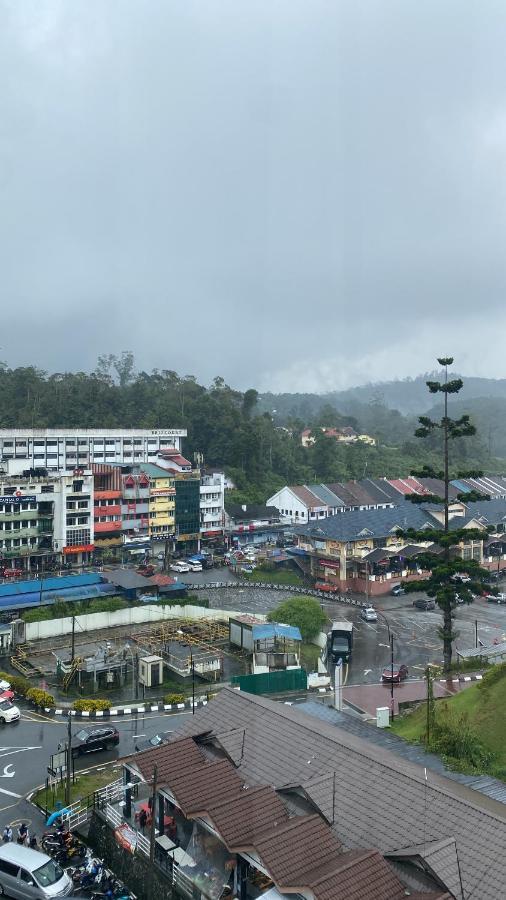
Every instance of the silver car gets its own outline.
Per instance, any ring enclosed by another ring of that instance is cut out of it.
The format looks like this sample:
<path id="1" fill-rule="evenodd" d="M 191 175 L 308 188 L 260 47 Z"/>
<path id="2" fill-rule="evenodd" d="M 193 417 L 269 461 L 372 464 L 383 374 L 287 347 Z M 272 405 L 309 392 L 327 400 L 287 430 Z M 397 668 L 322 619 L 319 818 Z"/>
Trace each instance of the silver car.
<path id="1" fill-rule="evenodd" d="M 369 622 L 378 622 L 378 615 L 376 611 L 373 607 L 363 607 L 361 611 L 361 617 L 364 621 Z"/>
<path id="2" fill-rule="evenodd" d="M 21 900 L 51 900 L 68 896 L 74 890 L 72 881 L 55 860 L 44 853 L 10 842 L 0 846 L 0 893 Z"/>

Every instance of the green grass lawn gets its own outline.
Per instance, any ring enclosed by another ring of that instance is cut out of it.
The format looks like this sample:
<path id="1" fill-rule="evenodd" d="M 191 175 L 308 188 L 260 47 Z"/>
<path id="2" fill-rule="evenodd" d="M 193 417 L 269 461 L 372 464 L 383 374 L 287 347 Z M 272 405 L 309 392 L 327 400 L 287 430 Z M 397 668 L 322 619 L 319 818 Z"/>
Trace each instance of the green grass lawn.
<path id="1" fill-rule="evenodd" d="M 465 689 L 448 700 L 436 700 L 436 718 L 444 717 L 448 710 L 457 714 L 465 714 L 475 729 L 484 748 L 494 754 L 494 759 L 486 771 L 496 777 L 506 780 L 506 716 L 504 712 L 506 708 L 506 666 L 502 677 L 485 689 L 479 684 L 475 684 Z M 426 705 L 424 704 L 413 712 L 397 719 L 392 727 L 394 732 L 408 741 L 424 741 L 426 726 Z"/>
<path id="2" fill-rule="evenodd" d="M 244 579 L 250 582 L 264 582 L 292 586 L 301 586 L 303 583 L 301 576 L 295 571 L 287 569 L 277 569 L 265 571 L 260 567 L 249 573 L 243 573 Z"/>
<path id="3" fill-rule="evenodd" d="M 121 770 L 117 768 L 107 768 L 102 771 L 95 770 L 86 775 L 82 775 L 76 774 L 76 778 L 74 783 L 71 782 L 70 801 L 72 803 L 85 797 L 121 777 Z M 54 809 L 57 801 L 65 805 L 65 782 L 62 784 L 59 783 L 54 791 L 50 789 L 47 793 L 47 799 L 48 809 Z M 43 808 L 45 808 L 46 802 L 46 791 L 44 787 L 33 797 L 33 801 Z"/>

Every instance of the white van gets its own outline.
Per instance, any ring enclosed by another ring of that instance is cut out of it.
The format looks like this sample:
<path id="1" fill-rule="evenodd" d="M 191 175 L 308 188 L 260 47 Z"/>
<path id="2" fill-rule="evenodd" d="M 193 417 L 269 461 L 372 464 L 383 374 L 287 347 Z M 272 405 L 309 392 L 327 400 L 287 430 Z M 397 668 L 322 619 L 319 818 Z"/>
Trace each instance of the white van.
<path id="1" fill-rule="evenodd" d="M 0 846 L 0 893 L 21 900 L 47 900 L 69 896 L 73 889 L 73 882 L 54 859 L 41 852 L 10 842 Z"/>

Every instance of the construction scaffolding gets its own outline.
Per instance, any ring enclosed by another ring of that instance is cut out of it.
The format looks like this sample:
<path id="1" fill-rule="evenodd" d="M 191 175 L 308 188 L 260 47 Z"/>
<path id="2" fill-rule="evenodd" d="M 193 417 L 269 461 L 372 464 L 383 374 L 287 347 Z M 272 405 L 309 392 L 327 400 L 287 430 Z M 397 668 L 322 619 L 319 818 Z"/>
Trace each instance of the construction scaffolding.
<path id="1" fill-rule="evenodd" d="M 179 618 L 144 626 L 132 635 L 132 639 L 142 650 L 162 657 L 166 666 L 182 677 L 190 677 L 192 670 L 203 679 L 216 682 L 223 674 L 223 660 L 228 644 L 228 628 L 226 624 L 212 620 L 201 620 L 197 621 Z"/>

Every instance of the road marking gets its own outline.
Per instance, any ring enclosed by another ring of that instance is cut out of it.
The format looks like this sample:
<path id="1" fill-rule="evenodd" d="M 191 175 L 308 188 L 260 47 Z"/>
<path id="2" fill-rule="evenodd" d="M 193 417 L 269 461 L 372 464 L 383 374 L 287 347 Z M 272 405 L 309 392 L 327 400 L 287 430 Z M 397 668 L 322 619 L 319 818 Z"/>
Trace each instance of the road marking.
<path id="1" fill-rule="evenodd" d="M 132 739 L 136 739 L 144 737 L 146 737 L 146 734 L 134 734 L 133 736 L 132 734 Z"/>
<path id="2" fill-rule="evenodd" d="M 15 773 L 15 771 L 10 772 L 7 770 L 12 768 L 12 764 L 7 764 L 4 768 L 3 775 L 0 776 L 1 777 L 14 777 Z"/>
<path id="3" fill-rule="evenodd" d="M 364 676 L 368 675 L 371 671 L 372 673 L 372 669 L 364 669 Z"/>
<path id="4" fill-rule="evenodd" d="M 17 753 L 36 750 L 43 749 L 41 745 L 36 747 L 31 747 L 13 748 L 6 748 L 4 747 L 0 748 L 0 751 L 6 750 L 8 752 L 0 752 L 0 754 L 0 758 Z"/>
<path id="5" fill-rule="evenodd" d="M 14 792 L 4 789 L 0 788 L 0 793 L 19 799 L 21 799 L 22 795 L 20 795 Z"/>

